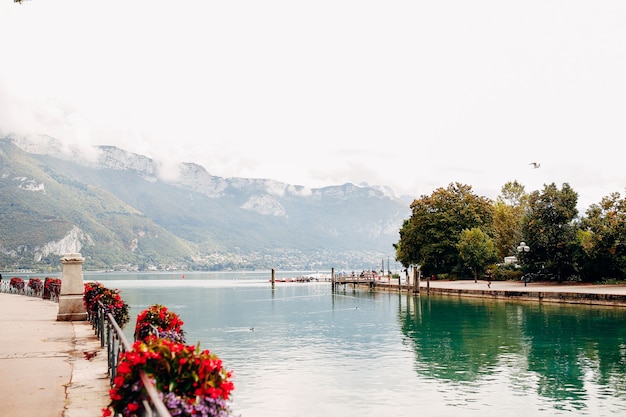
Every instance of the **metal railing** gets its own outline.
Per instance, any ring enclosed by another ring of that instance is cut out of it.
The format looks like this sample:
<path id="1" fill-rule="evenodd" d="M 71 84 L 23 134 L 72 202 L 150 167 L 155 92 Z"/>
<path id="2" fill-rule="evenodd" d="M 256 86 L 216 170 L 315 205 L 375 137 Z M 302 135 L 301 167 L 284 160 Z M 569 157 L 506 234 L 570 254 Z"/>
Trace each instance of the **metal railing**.
<path id="1" fill-rule="evenodd" d="M 98 308 L 96 314 L 89 314 L 89 319 L 93 327 L 96 334 L 101 342 L 101 347 L 107 347 L 108 369 L 111 387 L 115 377 L 119 360 L 120 354 L 124 352 L 132 349 L 132 345 L 127 340 L 122 330 L 115 320 L 111 313 L 106 312 L 102 303 L 98 301 Z M 171 417 L 171 415 L 159 396 L 158 392 L 149 377 L 142 371 L 140 371 L 141 382 L 145 388 L 148 395 L 148 399 L 143 401 L 144 409 L 143 417 Z"/>

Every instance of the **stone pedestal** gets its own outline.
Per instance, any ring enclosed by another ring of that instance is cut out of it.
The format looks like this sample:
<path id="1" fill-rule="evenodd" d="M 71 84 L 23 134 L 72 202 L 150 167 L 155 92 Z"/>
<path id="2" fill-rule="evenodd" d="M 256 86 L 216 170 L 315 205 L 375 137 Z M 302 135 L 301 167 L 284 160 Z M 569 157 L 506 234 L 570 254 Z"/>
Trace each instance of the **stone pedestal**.
<path id="1" fill-rule="evenodd" d="M 59 298 L 59 312 L 57 316 L 57 321 L 82 321 L 87 320 L 87 313 L 83 302 L 84 288 L 82 269 L 82 265 L 84 260 L 80 253 L 64 254 L 60 261 L 63 265 L 61 288 Z"/>

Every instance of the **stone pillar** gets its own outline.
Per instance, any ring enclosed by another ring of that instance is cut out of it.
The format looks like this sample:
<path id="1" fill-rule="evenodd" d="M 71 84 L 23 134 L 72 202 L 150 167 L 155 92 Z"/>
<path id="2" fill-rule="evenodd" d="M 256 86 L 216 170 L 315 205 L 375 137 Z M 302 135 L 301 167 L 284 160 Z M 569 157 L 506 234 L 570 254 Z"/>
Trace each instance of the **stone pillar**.
<path id="1" fill-rule="evenodd" d="M 82 269 L 82 265 L 84 260 L 80 253 L 64 254 L 60 261 L 63 265 L 61 288 L 59 299 L 59 312 L 57 316 L 57 321 L 82 321 L 87 320 L 87 313 L 83 302 L 84 288 Z"/>

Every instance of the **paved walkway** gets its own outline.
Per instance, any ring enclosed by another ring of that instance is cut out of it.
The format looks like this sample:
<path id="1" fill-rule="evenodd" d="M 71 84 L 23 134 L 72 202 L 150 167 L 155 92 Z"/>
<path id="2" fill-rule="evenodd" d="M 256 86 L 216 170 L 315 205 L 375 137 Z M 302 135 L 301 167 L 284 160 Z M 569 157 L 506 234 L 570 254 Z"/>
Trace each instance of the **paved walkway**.
<path id="1" fill-rule="evenodd" d="M 556 302 L 579 304 L 614 306 L 626 307 L 626 285 L 606 285 L 564 282 L 560 284 L 553 282 L 529 282 L 526 286 L 520 281 L 494 281 L 490 282 L 483 280 L 455 280 L 451 281 L 445 280 L 420 280 L 420 293 L 425 293 L 429 287 L 432 294 L 442 294 L 451 295 L 502 299 Z M 392 290 L 397 290 L 398 286 L 397 281 L 388 283 L 383 280 L 375 284 L 377 288 Z M 403 284 L 401 289 L 409 291 L 414 287 Z"/>
<path id="2" fill-rule="evenodd" d="M 0 379 L 0 392 L 2 396 L 0 416 L 22 417 L 95 417 L 103 415 L 101 411 L 109 402 L 108 390 L 109 386 L 106 351 L 100 348 L 100 342 L 94 333 L 89 322 L 70 322 L 56 321 L 59 306 L 56 302 L 20 295 L 0 293 Z"/>
<path id="3" fill-rule="evenodd" d="M 476 283 L 472 280 L 444 281 L 446 280 L 431 280 L 429 285 L 426 280 L 421 280 L 421 287 L 424 288 L 428 285 L 432 288 L 443 288 L 481 290 L 506 291 L 550 292 L 569 293 L 604 294 L 626 295 L 626 285 L 606 285 L 565 282 L 560 284 L 553 282 L 531 282 L 526 285 L 521 281 L 491 281 L 491 287 L 488 286 L 488 281 L 480 280 Z"/>

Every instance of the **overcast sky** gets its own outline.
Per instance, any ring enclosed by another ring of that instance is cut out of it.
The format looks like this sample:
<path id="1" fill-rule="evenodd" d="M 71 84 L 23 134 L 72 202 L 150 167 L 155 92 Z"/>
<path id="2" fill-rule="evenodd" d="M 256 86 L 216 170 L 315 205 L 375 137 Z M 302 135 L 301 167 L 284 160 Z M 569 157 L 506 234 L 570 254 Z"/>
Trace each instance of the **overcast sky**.
<path id="1" fill-rule="evenodd" d="M 518 179 L 528 191 L 541 190 L 546 183 L 569 183 L 578 194 L 581 210 L 612 192 L 625 194 L 626 80 L 626 1 L 386 0 L 246 1 L 32 0 L 19 4 L 4 0 L 0 1 L 0 134 L 23 136 L 49 135 L 68 143 L 117 146 L 165 162 L 196 162 L 215 176 L 265 178 L 311 187 L 351 183 L 390 186 L 396 194 L 423 195 L 456 181 L 473 186 L 475 193 L 495 199 L 504 183 Z M 540 162 L 538 170 L 528 164 Z"/>

